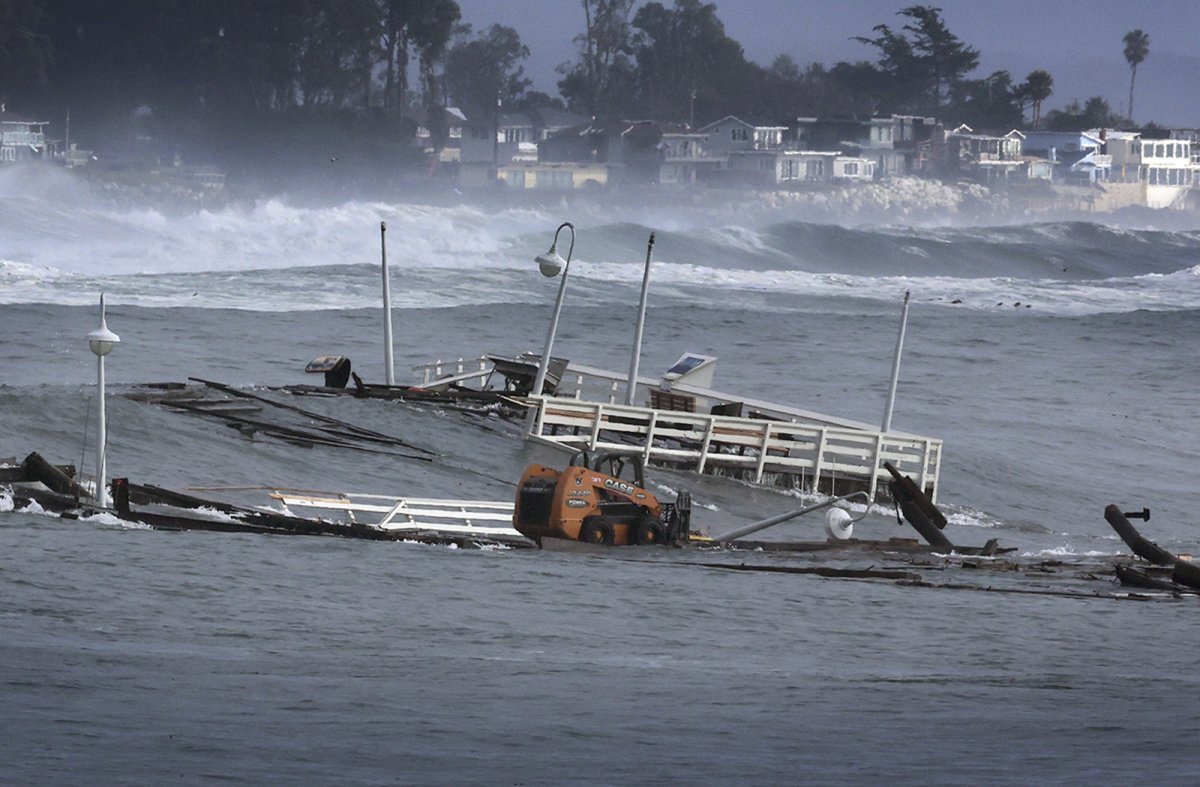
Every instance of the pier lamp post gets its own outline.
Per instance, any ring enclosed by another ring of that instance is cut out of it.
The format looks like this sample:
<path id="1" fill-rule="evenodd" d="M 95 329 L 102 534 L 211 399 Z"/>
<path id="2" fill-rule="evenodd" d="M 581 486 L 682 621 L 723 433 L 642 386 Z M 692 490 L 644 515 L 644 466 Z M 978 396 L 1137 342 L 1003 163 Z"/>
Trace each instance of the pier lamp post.
<path id="1" fill-rule="evenodd" d="M 652 259 L 652 253 L 655 241 L 655 234 L 651 233 L 649 239 L 643 276 L 636 324 L 631 362 L 628 378 L 625 404 L 633 407 L 639 366 L 643 332 Z"/>
<path id="2" fill-rule="evenodd" d="M 87 335 L 90 349 L 97 357 L 97 379 L 99 408 L 97 456 L 97 472 L 95 498 L 97 506 L 105 509 L 108 505 L 108 498 L 106 486 L 106 432 L 105 383 L 105 358 L 120 341 L 119 337 L 106 326 L 104 293 L 100 298 L 100 327 Z"/>
<path id="3" fill-rule="evenodd" d="M 535 259 L 543 276 L 550 278 L 557 276 L 561 273 L 561 278 L 550 324 L 547 334 L 543 351 L 532 391 L 535 396 L 542 393 L 550 359 L 566 288 L 570 262 L 575 242 L 575 226 L 570 222 L 563 222 L 556 230 L 552 244 L 548 251 Z M 561 258 L 557 250 L 557 242 L 559 234 L 565 227 L 570 229 L 571 239 L 566 259 Z M 527 428 L 532 429 L 532 418 Z"/>

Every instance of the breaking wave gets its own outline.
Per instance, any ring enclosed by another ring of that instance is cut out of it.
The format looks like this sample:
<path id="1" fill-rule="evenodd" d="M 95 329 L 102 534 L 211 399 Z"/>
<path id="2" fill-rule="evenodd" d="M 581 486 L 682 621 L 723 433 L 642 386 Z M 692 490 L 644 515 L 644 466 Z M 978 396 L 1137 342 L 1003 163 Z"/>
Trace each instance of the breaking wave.
<path id="1" fill-rule="evenodd" d="M 802 208 L 764 197 L 722 206 L 710 194 L 704 205 L 588 205 L 539 208 L 413 205 L 358 201 L 323 207 L 296 206 L 278 199 L 173 217 L 152 208 L 118 209 L 80 193 L 66 174 L 56 173 L 38 188 L 0 172 L 0 303 L 92 304 L 99 289 L 109 292 L 112 304 L 284 311 L 378 308 L 379 222 L 385 221 L 396 306 L 438 307 L 495 303 L 545 303 L 552 288 L 536 272 L 531 258 L 544 250 L 563 213 L 571 213 L 579 232 L 572 264 L 573 297 L 625 298 L 640 285 L 648 236 L 655 231 L 654 306 L 677 302 L 739 305 L 764 294 L 894 301 L 899 291 L 912 290 L 915 300 L 969 309 L 1026 308 L 1067 316 L 1140 310 L 1168 311 L 1200 309 L 1200 230 L 1125 229 L 1083 221 L 982 226 L 852 226 L 798 220 Z M 922 186 L 906 198 L 935 208 L 947 199 L 945 191 Z M 564 233 L 559 251 L 565 253 L 570 238 Z"/>

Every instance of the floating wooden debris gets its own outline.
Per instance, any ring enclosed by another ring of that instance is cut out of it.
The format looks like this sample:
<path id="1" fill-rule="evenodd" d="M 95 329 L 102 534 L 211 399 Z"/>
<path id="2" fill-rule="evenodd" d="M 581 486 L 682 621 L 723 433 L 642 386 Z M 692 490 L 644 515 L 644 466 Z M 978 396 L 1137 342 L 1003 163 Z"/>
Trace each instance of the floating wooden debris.
<path id="1" fill-rule="evenodd" d="M 430 462 L 437 453 L 397 437 L 366 429 L 348 422 L 298 407 L 221 383 L 189 377 L 204 387 L 148 385 L 126 393 L 126 397 L 135 401 L 156 404 L 169 409 L 220 421 L 248 438 L 274 438 L 301 447 L 324 446 L 392 456 L 417 461 Z M 278 420 L 262 416 L 267 407 L 289 414 Z M 291 415 L 291 423 L 284 420 Z"/>
<path id="2" fill-rule="evenodd" d="M 441 529 L 434 527 L 382 527 L 374 524 L 301 517 L 194 496 L 156 486 L 131 483 L 126 479 L 118 478 L 112 482 L 113 508 L 105 511 L 125 521 L 141 523 L 156 529 L 254 533 L 274 535 L 317 535 L 372 540 L 404 541 L 472 547 L 495 545 L 532 548 L 534 544 L 516 533 L 480 529 L 476 531 Z M 74 518 L 100 512 L 88 504 L 90 493 L 68 476 L 65 468 L 52 465 L 36 453 L 31 453 L 21 465 L 21 479 L 8 481 L 15 507 L 22 508 L 35 501 L 43 510 Z"/>
<path id="3" fill-rule="evenodd" d="M 1105 509 L 1106 518 L 1138 554 L 1165 564 L 1159 565 L 1119 556 L 1065 561 L 993 557 L 998 550 L 953 548 L 950 553 L 912 539 L 890 539 L 882 542 L 831 539 L 826 542 L 732 542 L 726 546 L 696 538 L 678 550 L 659 554 L 677 554 L 671 565 L 694 565 L 714 570 L 816 576 L 829 579 L 885 582 L 897 587 L 1038 595 L 1075 599 L 1174 601 L 1198 598 L 1197 566 L 1144 539 L 1128 522 L 1130 517 L 1113 505 Z M 273 498 L 289 507 L 283 512 L 239 505 L 117 478 L 113 482 L 113 509 L 104 510 L 120 519 L 166 530 L 202 530 L 279 535 L 317 535 L 374 540 L 409 541 L 465 547 L 501 546 L 532 549 L 535 545 L 510 530 L 506 521 L 512 512 L 507 503 L 480 501 L 452 501 L 278 490 Z M 18 511 L 36 501 L 44 511 L 75 519 L 99 512 L 88 505 L 92 493 L 74 478 L 75 467 L 52 464 L 33 452 L 18 466 L 0 467 L 0 478 Z M 563 541 L 562 547 L 619 560 L 644 560 L 650 550 L 608 547 Z M 289 511 L 292 506 L 342 514 L 343 520 L 296 516 Z M 1097 586 L 1116 580 L 1135 590 L 1125 593 Z M 554 539 L 543 539 L 547 552 L 558 548 Z M 721 555 L 738 558 L 738 562 L 718 562 Z M 928 511 L 923 515 L 932 522 L 937 516 Z"/>
<path id="4" fill-rule="evenodd" d="M 1189 561 L 1181 558 L 1143 537 L 1128 519 L 1135 517 L 1148 521 L 1150 517 L 1149 508 L 1135 514 L 1127 514 L 1117 505 L 1111 504 L 1105 508 L 1105 518 L 1121 538 L 1137 555 L 1153 565 L 1171 567 L 1170 582 L 1179 587 L 1195 590 L 1200 588 L 1200 568 Z M 1139 587 L 1146 587 L 1152 580 L 1144 570 L 1132 569 L 1117 576 L 1122 582 Z"/>

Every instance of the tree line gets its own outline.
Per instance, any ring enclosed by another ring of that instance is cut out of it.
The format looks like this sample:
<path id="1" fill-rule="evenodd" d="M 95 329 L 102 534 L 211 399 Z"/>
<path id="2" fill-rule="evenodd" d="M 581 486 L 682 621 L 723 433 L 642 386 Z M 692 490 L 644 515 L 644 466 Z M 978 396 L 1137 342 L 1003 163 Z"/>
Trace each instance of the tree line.
<path id="1" fill-rule="evenodd" d="M 12 109 L 57 119 L 70 111 L 78 128 L 122 124 L 137 110 L 172 128 L 206 129 L 222 136 L 266 118 L 301 124 L 332 116 L 383 130 L 411 129 L 419 114 L 442 135 L 440 106 L 459 106 L 470 119 L 485 120 L 498 111 L 545 106 L 563 107 L 591 117 L 647 117 L 696 125 L 729 114 L 780 120 L 803 116 L 926 115 L 979 128 L 1121 126 L 1131 121 L 1136 68 L 1149 54 L 1149 37 L 1139 29 L 1126 35 L 1124 55 L 1132 70 L 1127 116 L 1120 117 L 1099 96 L 1043 115 L 1041 106 L 1053 93 L 1053 77 L 1038 69 L 1021 79 L 1004 70 L 976 78 L 981 53 L 950 31 L 938 7 L 912 4 L 855 39 L 865 47 L 858 61 L 803 65 L 784 53 L 765 66 L 747 60 L 741 45 L 727 34 L 714 4 L 696 0 L 640 3 L 636 0 L 580 0 L 582 29 L 576 37 L 577 57 L 559 67 L 558 96 L 535 92 L 522 67 L 530 52 L 515 29 L 498 24 L 478 31 L 465 24 L 454 0 L 0 0 L 0 99 Z"/>

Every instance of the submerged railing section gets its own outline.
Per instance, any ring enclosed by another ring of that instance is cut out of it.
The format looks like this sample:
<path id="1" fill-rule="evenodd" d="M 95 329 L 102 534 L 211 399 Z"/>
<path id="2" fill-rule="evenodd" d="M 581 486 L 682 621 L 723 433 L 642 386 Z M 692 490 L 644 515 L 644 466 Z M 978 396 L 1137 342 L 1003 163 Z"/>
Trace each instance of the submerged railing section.
<path id="1" fill-rule="evenodd" d="M 508 501 L 492 501 L 410 498 L 368 494 L 324 493 L 276 489 L 269 495 L 288 509 L 305 508 L 340 514 L 346 521 L 375 527 L 385 530 L 405 530 L 487 536 L 521 536 L 512 526 L 514 504 Z"/>

